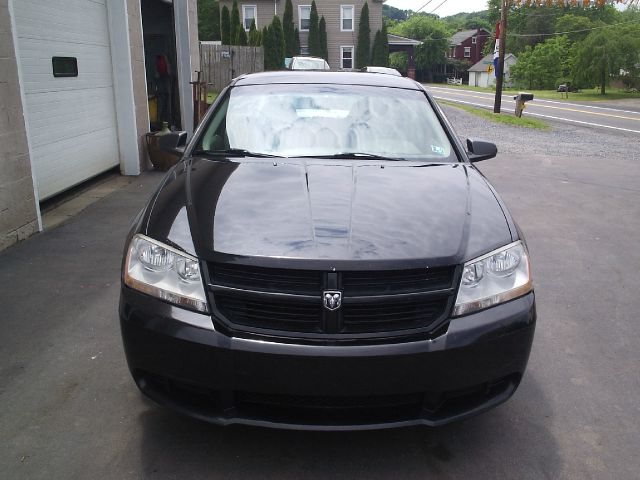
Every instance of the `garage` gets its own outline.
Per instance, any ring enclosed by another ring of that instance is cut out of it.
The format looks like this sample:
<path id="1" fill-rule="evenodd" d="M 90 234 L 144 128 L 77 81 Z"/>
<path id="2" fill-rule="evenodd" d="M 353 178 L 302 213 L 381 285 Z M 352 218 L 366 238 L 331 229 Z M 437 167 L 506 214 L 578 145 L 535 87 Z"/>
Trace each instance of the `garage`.
<path id="1" fill-rule="evenodd" d="M 21 0 L 13 3 L 15 24 L 17 59 L 23 82 L 24 106 L 27 133 L 38 200 L 44 200 L 94 176 L 120 164 L 119 156 L 109 31 L 106 0 Z"/>

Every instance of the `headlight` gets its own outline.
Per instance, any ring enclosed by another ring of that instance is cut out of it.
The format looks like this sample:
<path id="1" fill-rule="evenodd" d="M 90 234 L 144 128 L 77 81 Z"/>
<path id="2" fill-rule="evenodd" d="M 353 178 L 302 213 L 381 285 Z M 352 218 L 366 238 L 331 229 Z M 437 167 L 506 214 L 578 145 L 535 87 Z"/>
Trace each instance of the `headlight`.
<path id="1" fill-rule="evenodd" d="M 207 313 L 208 309 L 197 258 L 191 256 L 143 235 L 138 234 L 133 237 L 128 250 L 124 267 L 124 283 L 134 289 L 180 306 Z"/>
<path id="2" fill-rule="evenodd" d="M 464 264 L 462 276 L 454 310 L 452 316 L 459 316 L 467 314 L 499 304 L 526 294 L 532 290 L 532 281 L 530 273 L 529 258 L 525 246 L 520 240 Z"/>

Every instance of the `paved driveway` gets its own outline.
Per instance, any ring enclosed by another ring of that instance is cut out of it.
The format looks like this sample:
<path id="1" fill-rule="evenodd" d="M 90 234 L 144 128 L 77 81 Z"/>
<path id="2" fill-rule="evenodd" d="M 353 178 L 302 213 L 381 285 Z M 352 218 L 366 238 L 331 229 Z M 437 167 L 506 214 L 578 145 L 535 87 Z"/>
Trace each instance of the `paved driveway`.
<path id="1" fill-rule="evenodd" d="M 518 392 L 508 403 L 480 417 L 438 429 L 415 428 L 389 431 L 346 433 L 292 432 L 240 427 L 220 428 L 187 419 L 152 405 L 140 397 L 126 369 L 118 328 L 117 309 L 119 272 L 122 244 L 130 221 L 160 178 L 156 173 L 147 174 L 115 194 L 101 200 L 58 228 L 45 232 L 0 254 L 0 477 L 13 479 L 170 478 L 520 478 L 632 479 L 640 473 L 640 333 L 638 287 L 640 263 L 640 158 L 633 137 L 564 125 L 543 132 L 493 125 L 453 108 L 446 108 L 460 136 L 483 136 L 499 143 L 500 157 L 478 164 L 503 196 L 527 236 L 531 252 L 538 298 L 539 322 L 528 371 Z"/>

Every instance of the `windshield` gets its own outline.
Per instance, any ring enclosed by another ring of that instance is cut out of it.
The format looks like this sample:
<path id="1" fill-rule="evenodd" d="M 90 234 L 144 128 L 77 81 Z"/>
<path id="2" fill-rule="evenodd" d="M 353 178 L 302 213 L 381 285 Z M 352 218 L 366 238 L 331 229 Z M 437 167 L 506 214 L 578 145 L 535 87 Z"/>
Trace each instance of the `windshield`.
<path id="1" fill-rule="evenodd" d="M 398 159 L 427 159 L 442 162 L 458 162 L 443 129 L 423 92 L 393 88 L 365 86 L 310 84 L 275 84 L 235 87 L 214 113 L 196 149 L 201 152 L 243 151 L 250 154 L 286 157 L 338 156 L 350 153 Z"/>

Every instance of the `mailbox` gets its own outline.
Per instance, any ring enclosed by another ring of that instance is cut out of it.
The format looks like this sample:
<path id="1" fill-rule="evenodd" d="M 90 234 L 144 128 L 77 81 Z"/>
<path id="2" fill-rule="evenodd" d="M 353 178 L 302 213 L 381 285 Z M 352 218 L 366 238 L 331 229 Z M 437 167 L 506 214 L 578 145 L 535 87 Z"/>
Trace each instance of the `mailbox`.
<path id="1" fill-rule="evenodd" d="M 518 118 L 522 116 L 522 112 L 525 107 L 525 103 L 534 99 L 534 95 L 531 93 L 524 92 L 520 92 L 515 96 L 513 97 L 516 103 L 515 108 L 515 114 Z"/>

